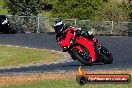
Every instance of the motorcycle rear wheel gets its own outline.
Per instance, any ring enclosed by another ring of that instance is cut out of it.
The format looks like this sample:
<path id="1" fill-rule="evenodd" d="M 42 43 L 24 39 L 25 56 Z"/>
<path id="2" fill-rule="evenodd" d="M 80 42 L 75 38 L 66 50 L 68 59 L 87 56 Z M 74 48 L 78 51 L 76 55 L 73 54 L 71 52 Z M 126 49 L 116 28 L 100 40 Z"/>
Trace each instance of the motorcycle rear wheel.
<path id="1" fill-rule="evenodd" d="M 113 61 L 113 57 L 111 53 L 107 55 L 103 55 L 103 61 L 101 61 L 105 64 L 111 64 Z"/>
<path id="2" fill-rule="evenodd" d="M 91 56 L 90 58 L 89 51 L 84 47 L 82 47 L 83 51 L 84 53 L 85 51 L 85 55 L 86 53 L 88 57 L 89 56 L 87 59 L 83 59 L 85 58 L 80 54 L 78 49 L 74 48 L 71 50 L 71 52 L 74 57 L 75 58 L 80 62 L 86 66 L 92 66 L 92 61 Z"/>

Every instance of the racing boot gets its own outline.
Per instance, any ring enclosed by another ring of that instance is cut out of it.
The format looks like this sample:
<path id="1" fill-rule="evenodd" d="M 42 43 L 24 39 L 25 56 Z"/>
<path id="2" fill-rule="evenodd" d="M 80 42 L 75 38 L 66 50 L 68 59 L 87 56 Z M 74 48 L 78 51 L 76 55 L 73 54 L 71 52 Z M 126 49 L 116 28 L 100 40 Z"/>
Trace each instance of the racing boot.
<path id="1" fill-rule="evenodd" d="M 93 38 L 92 41 L 97 49 L 101 49 L 102 45 L 102 43 L 101 43 L 95 38 Z"/>
<path id="2" fill-rule="evenodd" d="M 92 41 L 93 42 L 95 47 L 97 47 L 95 49 L 97 53 L 96 56 L 96 60 L 93 60 L 93 63 L 99 63 L 103 61 L 100 59 L 100 55 L 98 54 L 101 54 L 102 46 L 102 44 L 95 38 L 93 38 Z"/>

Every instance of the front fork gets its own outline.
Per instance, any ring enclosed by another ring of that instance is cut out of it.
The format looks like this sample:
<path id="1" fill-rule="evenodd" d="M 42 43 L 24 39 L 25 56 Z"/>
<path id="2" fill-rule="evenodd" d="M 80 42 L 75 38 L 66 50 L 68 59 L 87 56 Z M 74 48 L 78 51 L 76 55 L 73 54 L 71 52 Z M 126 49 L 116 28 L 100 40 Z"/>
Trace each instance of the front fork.
<path id="1" fill-rule="evenodd" d="M 81 47 L 79 46 L 75 46 L 71 48 L 72 49 L 67 52 L 71 55 L 71 56 L 73 60 L 77 60 L 76 59 L 72 53 L 71 54 L 71 50 L 74 48 L 79 50 L 77 51 L 81 54 L 83 54 L 83 51 Z"/>
<path id="2" fill-rule="evenodd" d="M 84 52 L 81 46 L 75 46 L 75 47 L 73 47 L 72 49 L 74 48 L 77 49 L 78 52 L 81 56 L 83 56 L 84 59 L 86 59 L 87 57 L 89 57 L 86 53 L 85 51 Z M 70 54 L 73 60 L 76 60 L 76 58 L 74 58 L 74 56 L 72 54 L 71 51 L 68 51 L 68 53 Z M 90 57 L 92 57 L 90 56 Z M 90 54 L 89 55 L 90 55 Z"/>

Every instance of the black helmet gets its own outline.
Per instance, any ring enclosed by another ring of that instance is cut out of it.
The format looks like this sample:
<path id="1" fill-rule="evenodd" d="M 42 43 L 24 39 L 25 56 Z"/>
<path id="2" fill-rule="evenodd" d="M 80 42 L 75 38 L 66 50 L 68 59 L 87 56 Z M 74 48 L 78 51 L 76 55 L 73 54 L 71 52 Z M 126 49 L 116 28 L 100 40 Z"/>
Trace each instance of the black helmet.
<path id="1" fill-rule="evenodd" d="M 54 26 L 55 32 L 58 34 L 62 34 L 64 32 L 65 26 L 64 22 L 63 21 L 59 19 L 60 20 L 55 21 Z"/>

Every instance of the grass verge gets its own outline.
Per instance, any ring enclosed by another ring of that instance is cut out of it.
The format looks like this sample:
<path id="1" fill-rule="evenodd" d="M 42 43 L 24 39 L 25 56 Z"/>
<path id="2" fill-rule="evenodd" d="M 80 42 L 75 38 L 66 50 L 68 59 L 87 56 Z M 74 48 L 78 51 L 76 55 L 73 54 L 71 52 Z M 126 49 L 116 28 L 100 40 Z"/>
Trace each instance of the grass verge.
<path id="1" fill-rule="evenodd" d="M 37 74 L 39 73 L 31 74 L 18 75 L 4 76 L 0 76 L 0 84 L 1 88 L 131 88 L 132 84 L 132 82 L 128 84 L 86 84 L 82 86 L 76 83 L 76 74 L 78 73 L 74 72 L 75 73 L 71 72 L 67 72 L 63 73 L 41 73 Z M 128 74 L 128 73 L 132 75 L 132 70 L 106 70 L 100 71 L 102 70 L 98 71 L 100 70 L 96 71 L 89 71 L 90 74 L 96 73 L 97 74 L 108 74 L 108 72 L 110 72 L 109 74 Z"/>
<path id="2" fill-rule="evenodd" d="M 21 85 L 16 85 L 1 87 L 4 88 L 131 88 L 132 84 L 86 84 L 82 86 L 77 84 L 75 81 L 76 80 L 67 80 L 69 81 L 65 80 L 50 80 L 46 81 L 44 80 L 45 81 L 40 81 L 29 84 Z"/>
<path id="3" fill-rule="evenodd" d="M 0 45 L 0 67 L 16 66 L 19 66 L 32 64 L 41 63 L 53 61 L 57 60 L 64 57 L 63 54 L 61 54 L 57 52 L 48 50 L 40 49 L 26 48 L 20 47 L 6 46 Z"/>

